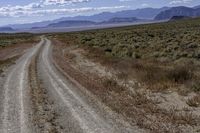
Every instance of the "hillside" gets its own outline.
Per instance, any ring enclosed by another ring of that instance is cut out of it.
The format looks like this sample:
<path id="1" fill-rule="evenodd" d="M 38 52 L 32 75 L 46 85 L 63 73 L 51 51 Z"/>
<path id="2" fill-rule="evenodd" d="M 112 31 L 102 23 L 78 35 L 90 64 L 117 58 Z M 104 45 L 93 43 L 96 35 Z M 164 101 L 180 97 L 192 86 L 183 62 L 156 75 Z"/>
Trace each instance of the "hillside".
<path id="1" fill-rule="evenodd" d="M 14 29 L 10 27 L 0 27 L 0 32 L 9 32 L 14 31 Z"/>
<path id="2" fill-rule="evenodd" d="M 65 17 L 58 20 L 86 20 L 99 22 L 103 21 L 107 21 L 108 20 L 116 17 L 123 18 L 130 18 L 134 17 L 142 19 L 152 19 L 158 14 L 162 11 L 164 11 L 170 8 L 168 7 L 165 7 L 161 8 L 146 8 L 131 10 L 126 10 L 115 12 L 105 12 L 89 16 L 83 16 L 69 17 Z"/>
<path id="3" fill-rule="evenodd" d="M 173 17 L 174 16 L 185 16 L 192 17 L 196 17 L 200 16 L 200 8 L 196 8 L 195 10 L 195 8 L 191 8 L 182 6 L 178 7 L 174 7 L 165 11 L 163 11 L 156 16 L 155 19 L 156 20 L 167 20 Z"/>
<path id="4" fill-rule="evenodd" d="M 200 129 L 200 72 L 200 23 L 200 18 L 177 21 L 172 21 L 164 23 L 150 24 L 141 25 L 88 31 L 56 34 L 50 36 L 55 39 L 54 51 L 55 59 L 65 72 L 86 87 L 85 88 L 112 110 L 123 116 L 132 122 L 132 125 L 136 125 L 145 130 L 144 133 L 150 131 L 150 133 L 193 133 Z M 65 49 L 64 53 L 59 51 L 63 51 Z"/>

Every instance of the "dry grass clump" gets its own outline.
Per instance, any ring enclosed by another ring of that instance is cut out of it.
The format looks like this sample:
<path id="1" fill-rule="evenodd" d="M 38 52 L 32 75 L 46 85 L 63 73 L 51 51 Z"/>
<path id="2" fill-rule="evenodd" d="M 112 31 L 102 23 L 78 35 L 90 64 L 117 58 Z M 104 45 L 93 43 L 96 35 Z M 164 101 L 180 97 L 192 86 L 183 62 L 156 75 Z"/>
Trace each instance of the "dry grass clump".
<path id="1" fill-rule="evenodd" d="M 194 98 L 188 99 L 187 104 L 192 107 L 200 107 L 200 95 L 195 95 L 197 96 L 192 97 Z"/>
<path id="2" fill-rule="evenodd" d="M 163 66 L 162 64 L 154 63 L 137 62 L 136 64 L 133 64 L 133 72 L 135 69 L 136 75 L 141 82 L 145 83 L 148 87 L 149 88 L 155 90 L 165 90 L 171 87 L 175 87 L 180 84 L 184 84 L 187 82 L 192 82 L 194 78 L 194 72 L 190 69 L 189 65 L 185 64 L 185 65 L 168 64 L 168 66 Z"/>
<path id="3" fill-rule="evenodd" d="M 171 70 L 168 72 L 167 78 L 176 83 L 183 83 L 189 80 L 192 80 L 194 75 L 192 71 L 192 68 L 191 70 L 189 65 L 185 66 L 178 66 L 180 65 L 176 66 Z"/>
<path id="4" fill-rule="evenodd" d="M 4 69 L 11 65 L 15 63 L 15 59 L 16 60 L 20 57 L 18 56 L 14 56 L 16 57 L 9 58 L 5 60 L 0 60 L 0 74 L 4 72 Z"/>

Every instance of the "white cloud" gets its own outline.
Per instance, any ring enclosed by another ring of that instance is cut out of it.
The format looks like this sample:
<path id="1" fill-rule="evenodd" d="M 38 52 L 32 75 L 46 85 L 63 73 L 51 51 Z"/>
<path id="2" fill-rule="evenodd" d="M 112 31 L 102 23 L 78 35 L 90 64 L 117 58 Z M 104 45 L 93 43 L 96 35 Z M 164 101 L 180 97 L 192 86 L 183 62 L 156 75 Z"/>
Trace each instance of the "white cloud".
<path id="1" fill-rule="evenodd" d="M 31 16 L 40 16 L 53 14 L 53 15 L 57 14 L 62 15 L 63 13 L 63 15 L 67 13 L 79 13 L 93 11 L 107 11 L 117 9 L 125 8 L 125 6 L 120 6 L 102 7 L 94 7 L 76 8 L 71 8 L 67 9 L 65 8 L 59 9 L 61 8 L 47 9 L 40 9 L 40 6 L 32 6 L 28 5 L 26 6 L 9 6 L 0 8 L 0 16 L 14 17 Z M 33 9 L 35 8 L 39 8 L 37 10 Z"/>
<path id="2" fill-rule="evenodd" d="M 118 0 L 121 2 L 127 2 L 132 1 L 134 0 Z"/>
<path id="3" fill-rule="evenodd" d="M 92 0 L 42 0 L 37 3 L 31 3 L 27 5 L 18 5 L 14 6 L 8 5 L 9 6 L 0 7 L 0 17 L 18 17 L 35 16 L 54 15 L 64 15 L 68 13 L 78 13 L 94 11 L 111 11 L 117 9 L 125 8 L 125 6 L 117 6 L 93 7 L 75 8 L 67 8 L 62 7 L 62 8 L 55 5 L 63 5 L 75 3 L 88 2 Z"/>
<path id="4" fill-rule="evenodd" d="M 150 7 L 150 5 L 146 3 L 144 3 L 140 6 L 145 7 Z"/>
<path id="5" fill-rule="evenodd" d="M 88 2 L 92 0 L 43 0 L 43 4 L 46 5 L 61 5 L 66 4 L 77 3 Z"/>
<path id="6" fill-rule="evenodd" d="M 194 0 L 174 0 L 169 3 L 170 4 L 183 4 L 190 3 Z"/>

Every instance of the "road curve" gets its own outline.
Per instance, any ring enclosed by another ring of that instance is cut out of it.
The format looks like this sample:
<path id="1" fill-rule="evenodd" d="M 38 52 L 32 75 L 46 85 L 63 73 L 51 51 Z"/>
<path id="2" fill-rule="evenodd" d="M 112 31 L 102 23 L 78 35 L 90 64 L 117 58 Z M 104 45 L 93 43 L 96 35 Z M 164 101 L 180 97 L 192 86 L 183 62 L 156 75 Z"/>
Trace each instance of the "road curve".
<path id="1" fill-rule="evenodd" d="M 42 39 L 40 43 L 35 46 L 27 51 L 16 63 L 16 65 L 11 68 L 10 69 L 8 75 L 4 84 L 3 91 L 2 109 L 1 114 L 1 118 L 0 133 L 28 133 L 32 132 L 31 129 L 28 118 L 29 111 L 26 109 L 28 109 L 27 96 L 28 86 L 29 88 L 28 81 L 28 68 L 32 58 L 34 56 L 41 46 L 43 44 L 44 40 Z"/>
<path id="2" fill-rule="evenodd" d="M 44 48 L 43 49 L 39 58 L 39 68 L 40 78 L 42 79 L 45 86 L 51 94 L 51 97 L 54 97 L 54 100 L 57 105 L 56 109 L 57 108 L 61 116 L 61 120 L 59 121 L 64 121 L 63 125 L 62 126 L 66 128 L 64 132 L 76 133 L 120 133 L 137 132 L 136 130 L 132 129 L 129 127 L 123 127 L 123 126 L 116 123 L 109 119 L 106 119 L 102 114 L 98 108 L 92 107 L 92 106 L 87 99 L 88 97 L 84 96 L 71 82 L 67 81 L 65 77 L 56 69 L 52 62 L 51 52 L 52 50 L 51 41 L 47 39 L 46 39 Z"/>
<path id="3" fill-rule="evenodd" d="M 2 91 L 0 94 L 0 133 L 40 133 L 42 130 L 38 130 L 31 119 L 34 114 L 32 108 L 30 104 L 31 96 L 30 92 L 31 88 L 29 83 L 29 68 L 33 59 L 35 59 L 36 63 L 37 70 L 36 77 L 41 84 L 41 87 L 45 89 L 45 94 L 47 94 L 47 97 L 42 97 L 46 100 L 53 101 L 50 108 L 56 112 L 53 116 L 55 116 L 53 124 L 55 127 L 60 127 L 61 131 L 56 129 L 51 133 L 119 133 L 137 133 L 142 132 L 134 127 L 130 125 L 122 119 L 116 119 L 115 115 L 110 110 L 106 111 L 102 106 L 100 107 L 95 100 L 91 100 L 92 96 L 85 93 L 78 87 L 63 75 L 63 73 L 59 71 L 53 62 L 52 55 L 52 48 L 51 41 L 43 37 L 42 36 L 41 42 L 29 50 L 18 60 L 14 66 L 9 69 L 5 81 Z M 47 113 L 39 113 L 40 117 L 51 115 Z M 48 123 L 43 122 L 47 129 L 50 125 L 46 124 Z M 40 108 L 42 105 L 37 106 Z M 59 126 L 55 126 L 56 123 Z"/>

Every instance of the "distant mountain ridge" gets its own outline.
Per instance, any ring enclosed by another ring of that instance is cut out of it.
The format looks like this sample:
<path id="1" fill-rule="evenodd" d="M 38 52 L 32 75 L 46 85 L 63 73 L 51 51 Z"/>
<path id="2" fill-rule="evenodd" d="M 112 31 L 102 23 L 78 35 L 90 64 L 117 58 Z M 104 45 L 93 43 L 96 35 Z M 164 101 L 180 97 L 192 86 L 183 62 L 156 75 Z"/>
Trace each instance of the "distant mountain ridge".
<path id="1" fill-rule="evenodd" d="M 155 18 L 155 20 L 166 20 L 172 18 L 174 16 L 180 16 L 195 17 L 199 17 L 200 15 L 200 8 L 197 7 L 199 6 L 192 8 L 181 6 L 178 7 L 174 7 L 164 11 L 160 12 Z"/>
<path id="2" fill-rule="evenodd" d="M 126 10 L 115 12 L 104 12 L 97 14 L 96 14 L 89 16 L 85 16 L 65 17 L 53 20 L 39 22 L 22 24 L 17 24 L 5 26 L 8 27 L 18 30 L 23 29 L 39 29 L 45 27 L 66 27 L 81 26 L 96 25 L 103 24 L 122 23 L 126 23 L 146 21 L 158 21 L 169 20 L 174 16 L 184 16 L 193 17 L 200 16 L 200 5 L 192 8 L 190 7 L 186 7 L 182 6 L 178 7 L 173 7 L 153 8 L 147 8 L 131 10 Z"/>
<path id="3" fill-rule="evenodd" d="M 135 17 L 141 19 L 152 19 L 158 14 L 162 11 L 169 9 L 169 7 L 164 7 L 160 8 L 146 8 L 131 10 L 126 10 L 115 12 L 104 12 L 97 14 L 89 16 L 82 16 L 70 17 L 66 17 L 59 19 L 63 21 L 64 20 L 84 20 L 93 21 L 97 22 L 106 21 L 113 18 L 130 18 Z"/>
<path id="4" fill-rule="evenodd" d="M 72 27 L 87 26 L 103 25 L 108 24 L 113 24 L 128 23 L 140 22 L 144 20 L 140 19 L 139 19 L 135 17 L 131 18 L 121 18 L 115 17 L 117 18 L 112 18 L 107 21 L 97 22 L 92 21 L 76 20 L 70 20 L 62 21 L 55 23 L 50 24 L 45 27 L 42 28 L 46 28 L 50 27 L 52 28 L 59 27 Z M 32 29 L 38 29 L 38 27 L 32 27 Z"/>
<path id="5" fill-rule="evenodd" d="M 0 32 L 10 32 L 15 31 L 13 28 L 9 27 L 0 27 Z"/>
<path id="6" fill-rule="evenodd" d="M 141 19 L 152 19 L 158 14 L 162 11 L 169 9 L 169 7 L 165 7 L 161 8 L 147 8 L 132 10 L 127 10 L 115 12 L 104 12 L 97 14 L 96 14 L 89 16 L 81 16 L 69 17 L 65 17 L 58 19 L 50 21 L 46 21 L 31 23 L 24 24 L 20 24 L 8 25 L 8 26 L 13 28 L 16 29 L 29 29 L 33 27 L 39 28 L 40 27 L 45 27 L 53 23 L 57 23 L 63 21 L 75 20 L 80 21 L 84 20 L 85 21 L 89 21 L 98 22 L 107 21 L 113 18 L 131 18 L 135 17 Z"/>
<path id="7" fill-rule="evenodd" d="M 71 20 L 67 20 L 69 21 L 62 21 L 55 23 L 50 24 L 46 27 L 67 27 L 80 26 L 95 25 L 96 23 L 97 22 L 89 21 L 80 20 L 82 21 Z"/>

